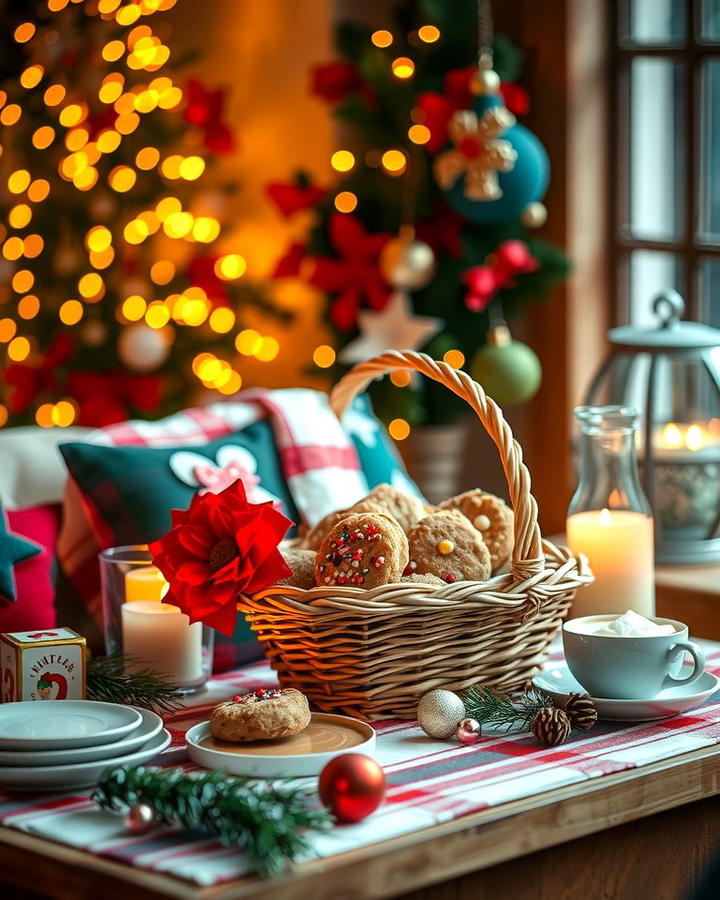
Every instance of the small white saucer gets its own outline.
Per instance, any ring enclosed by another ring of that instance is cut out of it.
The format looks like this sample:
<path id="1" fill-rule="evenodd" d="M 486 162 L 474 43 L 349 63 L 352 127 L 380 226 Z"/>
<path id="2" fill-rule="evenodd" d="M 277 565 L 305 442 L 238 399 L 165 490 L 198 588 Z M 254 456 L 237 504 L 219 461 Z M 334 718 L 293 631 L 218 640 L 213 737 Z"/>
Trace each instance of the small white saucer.
<path id="1" fill-rule="evenodd" d="M 349 752 L 372 755 L 375 747 L 375 731 L 368 723 L 353 718 L 331 714 L 313 712 L 310 723 L 304 731 L 291 737 L 273 741 L 259 741 L 235 744 L 215 739 L 210 732 L 208 721 L 193 726 L 185 733 L 189 758 L 204 767 L 239 775 L 263 777 L 296 777 L 318 775 L 329 760 L 338 755 Z"/>
<path id="2" fill-rule="evenodd" d="M 137 728 L 142 720 L 141 714 L 133 707 L 104 702 L 82 700 L 42 701 L 14 702 L 0 705 L 0 749 L 13 750 L 47 750 L 66 749 L 112 743 Z"/>
<path id="3" fill-rule="evenodd" d="M 156 714 L 148 710 L 138 709 L 142 718 L 140 725 L 126 736 L 107 744 L 58 750 L 0 750 L 0 766 L 21 766 L 26 767 L 64 765 L 94 761 L 117 756 L 141 748 L 163 728 L 163 720 Z"/>
<path id="4" fill-rule="evenodd" d="M 39 766 L 24 767 L 16 766 L 0 767 L 0 786 L 14 790 L 25 791 L 61 791 L 85 788 L 96 785 L 106 769 L 121 765 L 135 766 L 147 762 L 165 750 L 171 741 L 171 734 L 164 728 L 137 750 L 129 753 L 119 753 L 111 758 L 67 765 Z M 47 701 L 61 703 L 67 701 Z M 39 701 L 28 701 L 37 704 Z"/>
<path id="5" fill-rule="evenodd" d="M 641 700 L 623 700 L 591 697 L 601 720 L 611 721 L 642 722 L 672 717 L 698 706 L 720 688 L 720 679 L 706 671 L 692 684 L 664 689 L 655 699 Z M 568 694 L 576 692 L 587 693 L 575 679 L 565 664 L 556 664 L 533 677 L 533 685 L 538 689 L 551 694 L 555 700 L 563 700 Z"/>

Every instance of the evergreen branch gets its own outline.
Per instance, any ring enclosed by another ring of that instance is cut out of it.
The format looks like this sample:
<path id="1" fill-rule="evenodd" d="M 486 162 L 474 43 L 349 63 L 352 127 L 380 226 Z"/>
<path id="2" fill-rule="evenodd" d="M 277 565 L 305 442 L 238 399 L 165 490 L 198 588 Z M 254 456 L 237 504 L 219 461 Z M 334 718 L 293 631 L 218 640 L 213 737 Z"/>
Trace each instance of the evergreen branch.
<path id="1" fill-rule="evenodd" d="M 173 712 L 181 708 L 181 695 L 171 683 L 161 675 L 147 668 L 136 671 L 126 671 L 127 663 L 133 659 L 118 652 L 107 656 L 89 658 L 87 666 L 87 689 L 88 699 L 108 702 L 128 704 L 160 712 Z"/>
<path id="2" fill-rule="evenodd" d="M 470 689 L 463 698 L 468 716 L 479 722 L 481 726 L 488 726 L 508 732 L 529 730 L 532 720 L 540 709 L 554 706 L 552 696 L 536 689 L 512 695 L 504 694 L 488 687 L 479 686 Z"/>
<path id="3" fill-rule="evenodd" d="M 262 876 L 277 875 L 285 869 L 288 862 L 293 862 L 308 852 L 310 848 L 305 832 L 326 830 L 331 824 L 330 814 L 322 807 L 312 807 L 309 802 L 311 796 L 307 790 L 286 784 L 269 785 L 259 780 L 228 776 L 219 770 L 196 776 L 185 774 L 181 768 L 165 769 L 119 766 L 105 772 L 92 798 L 104 809 L 123 813 L 137 803 L 149 804 L 161 824 L 174 823 L 215 836 L 222 844 L 228 846 L 239 845 L 247 852 Z"/>

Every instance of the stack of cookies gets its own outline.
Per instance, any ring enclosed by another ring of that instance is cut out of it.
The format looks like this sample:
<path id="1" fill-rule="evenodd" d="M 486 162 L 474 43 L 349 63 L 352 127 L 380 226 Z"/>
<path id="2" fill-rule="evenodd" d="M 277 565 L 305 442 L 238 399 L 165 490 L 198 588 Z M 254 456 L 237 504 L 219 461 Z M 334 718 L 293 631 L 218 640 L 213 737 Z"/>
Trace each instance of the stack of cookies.
<path id="1" fill-rule="evenodd" d="M 332 512 L 305 533 L 293 547 L 280 548 L 293 573 L 283 583 L 306 589 L 318 586 L 349 586 L 366 589 L 397 582 L 417 582 L 442 586 L 460 581 L 485 581 L 503 568 L 508 561 L 513 549 L 513 512 L 502 499 L 478 489 L 455 496 L 434 507 L 387 484 L 380 484 L 352 507 Z"/>

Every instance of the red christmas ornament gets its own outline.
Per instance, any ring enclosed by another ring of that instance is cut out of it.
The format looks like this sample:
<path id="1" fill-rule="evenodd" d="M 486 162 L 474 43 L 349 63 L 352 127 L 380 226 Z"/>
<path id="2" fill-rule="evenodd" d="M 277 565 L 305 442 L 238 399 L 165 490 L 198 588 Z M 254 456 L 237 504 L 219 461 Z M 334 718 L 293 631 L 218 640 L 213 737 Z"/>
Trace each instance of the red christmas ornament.
<path id="1" fill-rule="evenodd" d="M 536 271 L 539 267 L 538 260 L 534 257 L 525 243 L 519 240 L 509 240 L 500 243 L 493 254 L 487 259 L 484 265 L 475 266 L 465 271 L 462 280 L 468 290 L 465 299 L 465 304 L 472 312 L 482 312 L 500 289 L 514 286 L 517 275 Z"/>
<path id="2" fill-rule="evenodd" d="M 352 823 L 361 821 L 377 809 L 384 798 L 386 785 L 385 777 L 382 767 L 374 760 L 366 755 L 355 753 L 349 753 L 337 756 L 327 763 L 319 777 L 318 790 L 321 801 L 328 808 L 338 821 Z"/>

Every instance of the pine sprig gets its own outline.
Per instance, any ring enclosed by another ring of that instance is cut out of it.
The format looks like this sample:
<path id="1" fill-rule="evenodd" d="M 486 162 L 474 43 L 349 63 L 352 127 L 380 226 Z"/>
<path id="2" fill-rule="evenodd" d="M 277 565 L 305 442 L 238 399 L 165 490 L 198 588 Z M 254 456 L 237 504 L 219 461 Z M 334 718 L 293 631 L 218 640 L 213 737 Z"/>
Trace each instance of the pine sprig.
<path id="1" fill-rule="evenodd" d="M 119 652 L 102 657 L 90 657 L 87 666 L 87 691 L 88 699 L 137 706 L 159 712 L 173 712 L 181 708 L 181 695 L 172 683 L 156 672 L 149 669 L 144 669 L 137 671 L 126 671 L 127 665 L 133 659 Z"/>
<path id="2" fill-rule="evenodd" d="M 504 694 L 488 687 L 480 686 L 470 689 L 463 697 L 468 717 L 475 719 L 482 726 L 488 726 L 505 732 L 529 730 L 533 719 L 540 709 L 553 706 L 553 698 L 549 695 L 536 689 L 516 694 Z"/>
<path id="3" fill-rule="evenodd" d="M 272 785 L 252 779 L 233 777 L 217 770 L 200 776 L 187 775 L 181 768 L 165 769 L 120 766 L 105 772 L 92 798 L 103 808 L 118 812 L 125 812 L 136 803 L 146 803 L 153 809 L 159 822 L 166 824 L 177 824 L 215 836 L 222 844 L 228 846 L 239 845 L 247 852 L 262 876 L 277 875 L 310 849 L 305 832 L 326 830 L 331 824 L 330 814 L 323 808 L 310 805 L 311 795 L 307 790 L 286 784 Z"/>

